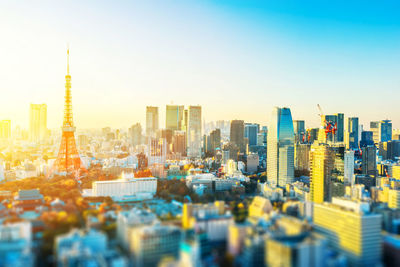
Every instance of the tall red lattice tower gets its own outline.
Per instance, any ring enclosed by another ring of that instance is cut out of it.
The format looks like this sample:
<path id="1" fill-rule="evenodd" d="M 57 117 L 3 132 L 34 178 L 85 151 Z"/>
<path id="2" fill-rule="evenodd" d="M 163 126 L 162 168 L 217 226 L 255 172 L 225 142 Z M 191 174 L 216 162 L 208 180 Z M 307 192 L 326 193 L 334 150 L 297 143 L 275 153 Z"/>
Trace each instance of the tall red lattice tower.
<path id="1" fill-rule="evenodd" d="M 73 120 L 72 107 L 71 84 L 71 77 L 69 73 L 69 48 L 67 51 L 67 74 L 65 77 L 66 81 L 65 86 L 65 98 L 64 117 L 62 129 L 62 138 L 60 147 L 58 155 L 56 160 L 53 166 L 53 171 L 58 174 L 62 174 L 67 175 L 71 174 L 79 177 L 80 171 L 84 171 L 85 169 L 80 158 L 76 145 L 74 133 L 76 128 L 74 127 Z"/>

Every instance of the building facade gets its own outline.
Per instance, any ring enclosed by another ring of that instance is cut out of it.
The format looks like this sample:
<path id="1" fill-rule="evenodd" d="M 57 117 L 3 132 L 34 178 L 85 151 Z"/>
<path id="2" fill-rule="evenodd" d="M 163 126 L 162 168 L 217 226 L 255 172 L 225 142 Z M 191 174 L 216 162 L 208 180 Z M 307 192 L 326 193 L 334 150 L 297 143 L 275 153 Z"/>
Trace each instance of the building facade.
<path id="1" fill-rule="evenodd" d="M 42 141 L 46 138 L 47 130 L 47 105 L 45 104 L 31 104 L 30 107 L 30 118 L 29 137 L 31 142 L 38 142 Z"/>
<path id="2" fill-rule="evenodd" d="M 290 108 L 283 108 L 275 107 L 273 110 L 268 129 L 267 146 L 267 178 L 269 183 L 274 186 L 284 187 L 286 184 L 294 181 L 294 134 L 293 123 Z"/>

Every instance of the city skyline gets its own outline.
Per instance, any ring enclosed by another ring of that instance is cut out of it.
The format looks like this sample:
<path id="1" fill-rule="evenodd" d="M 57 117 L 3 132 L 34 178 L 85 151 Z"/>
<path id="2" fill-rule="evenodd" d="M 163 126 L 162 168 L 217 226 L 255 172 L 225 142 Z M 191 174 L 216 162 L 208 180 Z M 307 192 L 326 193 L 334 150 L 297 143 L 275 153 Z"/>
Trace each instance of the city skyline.
<path id="1" fill-rule="evenodd" d="M 138 121 L 145 126 L 145 106 L 160 106 L 160 125 L 164 125 L 165 105 L 172 103 L 182 105 L 201 105 L 204 119 L 208 121 L 237 119 L 267 125 L 270 111 L 274 105 L 291 107 L 293 119 L 305 120 L 307 127 L 319 127 L 317 104 L 321 104 L 326 114 L 344 113 L 346 117 L 358 117 L 366 130 L 370 121 L 389 119 L 393 120 L 393 128 L 398 128 L 400 124 L 396 102 L 400 93 L 398 76 L 399 42 L 398 28 L 400 20 L 395 11 L 398 4 L 394 2 L 364 5 L 340 3 L 328 11 L 325 4 L 297 4 L 283 6 L 252 1 L 244 7 L 239 1 L 213 3 L 206 1 L 199 3 L 174 1 L 170 3 L 121 3 L 110 6 L 102 1 L 97 4 L 60 3 L 43 2 L 37 12 L 27 12 L 33 4 L 1 3 L 0 24 L 13 27 L 4 27 L 4 40 L 1 51 L 0 76 L 5 96 L 0 101 L 1 120 L 11 120 L 12 129 L 17 125 L 29 129 L 29 103 L 45 103 L 48 108 L 48 129 L 60 128 L 59 122 L 62 118 L 62 103 L 64 91 L 65 51 L 68 42 L 71 47 L 71 74 L 77 128 L 89 128 L 110 126 L 114 128 L 129 127 Z M 383 95 L 390 93 L 394 96 L 377 102 L 377 92 Z M 100 30 L 95 23 L 110 20 L 108 25 Z M 71 21 L 67 14 L 73 12 L 75 18 Z"/>

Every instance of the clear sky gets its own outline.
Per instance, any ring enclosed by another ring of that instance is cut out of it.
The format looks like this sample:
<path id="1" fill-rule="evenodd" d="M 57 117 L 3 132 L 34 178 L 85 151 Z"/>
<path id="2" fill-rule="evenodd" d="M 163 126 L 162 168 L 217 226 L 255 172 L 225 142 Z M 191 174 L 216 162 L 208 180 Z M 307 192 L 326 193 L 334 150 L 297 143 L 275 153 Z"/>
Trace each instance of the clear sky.
<path id="1" fill-rule="evenodd" d="M 0 119 L 11 119 L 13 125 L 28 126 L 29 103 L 46 103 L 48 107 L 48 124 L 50 128 L 61 127 L 62 121 L 64 86 L 64 76 L 66 72 L 66 45 L 70 43 L 73 103 L 75 124 L 80 128 L 103 127 L 127 127 L 137 122 L 144 124 L 146 105 L 160 105 L 163 122 L 166 104 L 201 104 L 206 121 L 221 119 L 243 119 L 250 122 L 266 123 L 273 106 L 290 106 L 294 119 L 305 119 L 308 126 L 316 126 L 318 121 L 317 102 L 321 105 L 326 114 L 342 112 L 349 116 L 359 116 L 362 122 L 391 118 L 395 128 L 400 128 L 400 1 L 284 1 L 187 0 L 139 1 L 97 1 L 0 1 Z"/>

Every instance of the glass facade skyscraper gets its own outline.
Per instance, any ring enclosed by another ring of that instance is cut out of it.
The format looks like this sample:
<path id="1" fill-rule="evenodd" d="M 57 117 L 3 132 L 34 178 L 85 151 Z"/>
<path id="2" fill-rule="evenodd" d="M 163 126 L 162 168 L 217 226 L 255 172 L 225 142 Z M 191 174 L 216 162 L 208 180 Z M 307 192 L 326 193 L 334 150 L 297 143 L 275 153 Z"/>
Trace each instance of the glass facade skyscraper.
<path id="1" fill-rule="evenodd" d="M 249 146 L 256 146 L 257 144 L 257 135 L 259 131 L 259 124 L 250 123 L 246 123 L 245 126 L 244 137 L 248 139 L 248 142 Z"/>
<path id="2" fill-rule="evenodd" d="M 347 120 L 346 140 L 347 141 L 346 144 L 347 148 L 355 150 L 358 149 L 359 138 L 359 118 L 357 117 L 349 117 Z"/>
<path id="3" fill-rule="evenodd" d="M 375 143 L 377 144 L 380 142 L 386 142 L 392 140 L 392 124 L 390 120 L 383 120 L 381 121 L 376 121 L 370 122 L 370 128 L 373 133 L 373 138 Z"/>
<path id="4" fill-rule="evenodd" d="M 267 178 L 269 183 L 274 186 L 282 187 L 294 181 L 294 133 L 293 122 L 290 109 L 288 108 L 283 108 L 275 107 L 273 110 L 268 129 L 267 146 Z"/>

